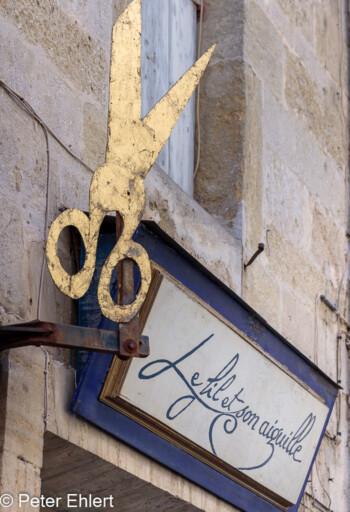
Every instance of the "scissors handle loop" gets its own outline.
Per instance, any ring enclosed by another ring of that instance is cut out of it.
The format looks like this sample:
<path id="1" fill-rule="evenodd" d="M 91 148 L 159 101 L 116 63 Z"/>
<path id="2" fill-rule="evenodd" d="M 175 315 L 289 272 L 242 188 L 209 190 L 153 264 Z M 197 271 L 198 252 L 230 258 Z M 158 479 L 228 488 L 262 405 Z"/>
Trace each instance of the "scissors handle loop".
<path id="1" fill-rule="evenodd" d="M 86 214 L 79 210 L 75 209 L 68 209 L 61 213 L 52 224 L 48 235 L 46 247 L 46 252 L 48 267 L 51 275 L 57 287 L 65 294 L 74 299 L 78 299 L 84 295 L 89 288 L 95 268 L 98 233 L 95 237 L 90 237 L 90 221 Z M 85 260 L 84 265 L 80 271 L 73 275 L 68 274 L 61 264 L 58 254 L 58 240 L 64 228 L 69 226 L 73 226 L 78 230 L 82 238 L 85 248 Z"/>
<path id="2" fill-rule="evenodd" d="M 93 276 L 96 264 L 96 254 L 99 230 L 104 215 L 98 215 L 95 211 L 89 219 L 81 210 L 71 209 L 65 211 L 58 216 L 51 226 L 47 240 L 46 251 L 49 271 L 57 287 L 64 293 L 74 299 L 80 298 L 87 292 Z M 116 322 L 128 322 L 133 318 L 140 308 L 145 298 L 150 285 L 151 277 L 151 269 L 149 260 L 146 250 L 140 245 L 122 236 L 119 239 L 105 262 L 101 272 L 100 280 L 98 286 L 98 298 L 102 314 Z M 110 292 L 110 284 L 114 268 L 125 259 L 133 260 L 139 268 L 141 275 L 141 284 L 134 301 L 127 305 L 119 305 L 114 302 Z M 57 246 L 60 235 L 63 229 L 69 226 L 74 226 L 79 232 L 85 245 L 85 261 L 81 270 L 73 275 L 68 274 L 62 266 L 58 254 Z"/>
<path id="3" fill-rule="evenodd" d="M 151 281 L 151 269 L 149 259 L 146 251 L 141 245 L 136 243 L 131 240 L 127 240 L 120 238 L 117 243 L 106 260 L 102 269 L 98 289 L 98 298 L 101 310 L 104 315 L 116 322 L 121 322 L 125 323 L 130 321 L 139 310 L 146 297 Z M 131 304 L 123 305 L 116 304 L 110 294 L 110 284 L 113 271 L 116 266 L 125 259 L 129 259 L 135 262 L 139 268 L 141 276 L 141 283 L 135 299 Z"/>

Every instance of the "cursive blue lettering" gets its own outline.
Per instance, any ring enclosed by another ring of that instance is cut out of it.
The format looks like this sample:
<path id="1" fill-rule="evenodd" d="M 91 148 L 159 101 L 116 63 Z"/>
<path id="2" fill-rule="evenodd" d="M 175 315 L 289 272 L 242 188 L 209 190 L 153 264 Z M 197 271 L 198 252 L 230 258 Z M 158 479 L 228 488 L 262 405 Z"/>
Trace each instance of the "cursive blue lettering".
<path id="1" fill-rule="evenodd" d="M 237 468 L 246 471 L 263 467 L 269 462 L 275 453 L 276 447 L 285 452 L 296 463 L 303 462 L 299 455 L 303 448 L 303 442 L 311 432 L 316 421 L 316 416 L 311 412 L 295 432 L 291 431 L 288 436 L 277 418 L 274 422 L 266 420 L 261 420 L 259 416 L 243 398 L 244 386 L 238 389 L 236 368 L 239 362 L 240 355 L 236 353 L 214 377 L 203 379 L 198 371 L 194 372 L 189 381 L 179 367 L 182 362 L 194 355 L 207 343 L 214 337 L 213 333 L 175 361 L 164 359 L 159 359 L 151 362 L 142 367 L 138 375 L 141 380 L 146 380 L 155 378 L 170 370 L 174 371 L 190 392 L 178 398 L 170 405 L 166 413 L 166 417 L 169 421 L 173 421 L 190 408 L 193 403 L 198 403 L 206 409 L 215 414 L 208 431 L 210 446 L 213 454 L 217 456 L 214 439 L 216 427 L 221 427 L 226 434 L 231 435 L 236 431 L 239 421 L 260 437 L 265 438 L 268 451 L 264 456 L 263 461 L 251 467 Z M 246 404 L 242 407 L 233 411 L 233 404 Z"/>

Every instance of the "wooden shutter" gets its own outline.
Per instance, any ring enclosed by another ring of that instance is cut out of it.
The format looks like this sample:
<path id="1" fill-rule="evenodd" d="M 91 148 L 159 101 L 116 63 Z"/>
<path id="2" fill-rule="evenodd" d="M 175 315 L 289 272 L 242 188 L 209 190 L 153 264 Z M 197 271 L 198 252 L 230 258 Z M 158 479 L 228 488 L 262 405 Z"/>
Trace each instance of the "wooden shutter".
<path id="1" fill-rule="evenodd" d="M 196 8 L 192 0 L 143 0 L 142 7 L 142 51 L 141 55 L 142 63 L 141 69 L 142 81 L 142 118 L 146 115 L 149 111 L 180 77 L 196 60 Z M 192 196 L 193 192 L 194 142 L 195 101 L 193 96 L 180 118 L 169 140 L 163 149 L 156 162 L 182 189 Z"/>

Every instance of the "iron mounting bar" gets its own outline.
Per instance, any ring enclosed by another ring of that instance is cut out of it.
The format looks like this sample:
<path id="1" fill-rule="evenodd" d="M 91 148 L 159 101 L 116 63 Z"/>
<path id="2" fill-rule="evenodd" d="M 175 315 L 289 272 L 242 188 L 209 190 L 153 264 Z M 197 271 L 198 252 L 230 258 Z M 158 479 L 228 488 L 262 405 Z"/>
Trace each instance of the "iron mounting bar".
<path id="1" fill-rule="evenodd" d="M 119 355 L 121 350 L 120 345 L 120 337 L 118 331 L 110 331 L 92 328 L 44 322 L 37 320 L 29 322 L 5 326 L 0 326 L 0 351 L 8 349 L 33 345 L 38 346 L 43 345 L 73 349 L 97 351 Z M 149 355 L 149 341 L 147 336 L 140 336 L 138 343 L 138 350 L 128 354 L 129 356 L 146 357 Z"/>

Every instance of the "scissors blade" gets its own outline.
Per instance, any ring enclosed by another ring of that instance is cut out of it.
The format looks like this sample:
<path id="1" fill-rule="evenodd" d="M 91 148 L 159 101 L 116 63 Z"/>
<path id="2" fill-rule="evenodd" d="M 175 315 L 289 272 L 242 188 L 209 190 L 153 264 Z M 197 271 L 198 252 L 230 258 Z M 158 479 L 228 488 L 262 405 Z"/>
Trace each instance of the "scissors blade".
<path id="1" fill-rule="evenodd" d="M 151 136 L 149 139 L 148 151 L 143 157 L 145 170 L 144 177 L 147 174 L 165 143 L 169 137 L 174 127 L 200 80 L 202 75 L 205 70 L 216 45 L 215 43 L 207 52 L 202 55 L 190 69 L 186 72 L 181 77 L 168 92 L 152 109 L 143 120 L 143 124 L 147 131 L 151 131 Z M 148 157 L 148 165 L 146 166 L 145 157 Z"/>
<path id="2" fill-rule="evenodd" d="M 109 137 L 106 161 L 113 160 L 133 172 L 145 177 L 151 168 L 195 89 L 207 65 L 216 45 L 212 46 L 176 83 L 168 92 L 153 108 L 142 121 L 141 118 L 141 0 L 133 0 L 117 21 L 113 29 L 109 116 Z"/>
<path id="3" fill-rule="evenodd" d="M 112 160 L 122 156 L 117 149 L 130 144 L 130 131 L 134 121 L 141 119 L 141 0 L 133 0 L 118 19 L 113 28 L 110 79 L 109 118 L 109 134 L 107 154 L 107 160 Z M 125 148 L 128 152 L 131 148 Z"/>

